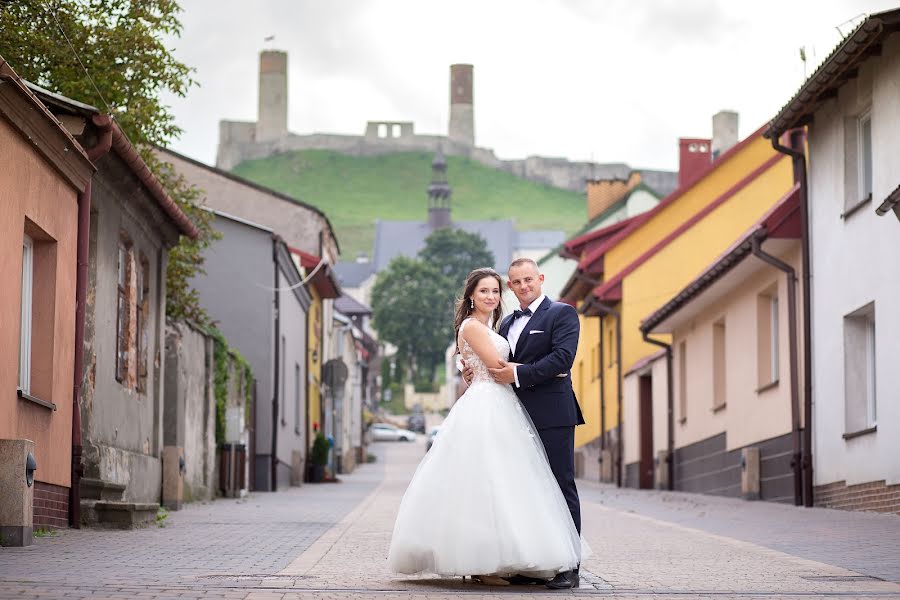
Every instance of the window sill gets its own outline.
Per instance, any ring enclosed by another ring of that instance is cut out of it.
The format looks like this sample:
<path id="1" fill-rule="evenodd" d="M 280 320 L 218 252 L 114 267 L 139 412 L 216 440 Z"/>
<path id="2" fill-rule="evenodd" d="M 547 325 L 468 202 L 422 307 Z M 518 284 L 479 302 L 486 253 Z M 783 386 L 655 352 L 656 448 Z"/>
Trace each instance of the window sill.
<path id="1" fill-rule="evenodd" d="M 842 436 L 844 440 L 848 440 L 870 434 L 877 432 L 877 426 L 872 426 L 872 427 L 854 432 L 846 433 Z"/>
<path id="2" fill-rule="evenodd" d="M 19 399 L 34 403 L 49 409 L 56 411 L 57 407 L 55 403 L 43 400 L 31 395 L 24 392 L 21 388 L 17 388 L 17 395 Z"/>
<path id="3" fill-rule="evenodd" d="M 778 387 L 779 383 L 779 379 L 777 379 L 767 384 L 763 385 L 756 390 L 756 394 L 760 394 L 774 388 Z"/>
<path id="4" fill-rule="evenodd" d="M 712 407 L 711 412 L 713 413 L 717 413 L 723 410 L 727 407 L 727 403 L 722 403 L 722 404 Z"/>
<path id="5" fill-rule="evenodd" d="M 841 219 L 845 220 L 857 212 L 862 208 L 867 205 L 871 203 L 872 199 L 871 193 L 870 194 L 849 208 L 841 215 Z"/>

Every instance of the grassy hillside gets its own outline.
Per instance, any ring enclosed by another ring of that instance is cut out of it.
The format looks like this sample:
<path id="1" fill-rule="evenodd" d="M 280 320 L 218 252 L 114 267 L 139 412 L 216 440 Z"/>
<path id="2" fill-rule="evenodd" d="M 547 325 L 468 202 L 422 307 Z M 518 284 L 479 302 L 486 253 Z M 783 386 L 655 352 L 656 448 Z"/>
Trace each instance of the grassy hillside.
<path id="1" fill-rule="evenodd" d="M 233 170 L 236 174 L 298 198 L 323 210 L 335 226 L 344 259 L 352 259 L 359 251 L 371 254 L 374 235 L 374 220 L 425 220 L 427 216 L 427 187 L 430 181 L 432 155 L 425 153 L 407 153 L 370 157 L 353 157 L 330 151 L 311 150 L 294 152 L 242 163 Z M 586 217 L 585 201 L 582 195 L 530 182 L 461 157 L 450 156 L 448 160 L 448 179 L 453 189 L 452 213 L 455 220 L 487 220 L 513 218 L 519 230 L 550 229 L 572 233 L 585 223 Z"/>

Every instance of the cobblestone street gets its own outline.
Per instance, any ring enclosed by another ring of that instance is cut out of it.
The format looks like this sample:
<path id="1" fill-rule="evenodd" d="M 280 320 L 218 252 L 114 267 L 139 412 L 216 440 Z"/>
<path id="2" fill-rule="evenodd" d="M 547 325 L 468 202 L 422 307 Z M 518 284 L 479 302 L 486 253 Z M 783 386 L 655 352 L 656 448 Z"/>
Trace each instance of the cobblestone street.
<path id="1" fill-rule="evenodd" d="M 308 485 L 274 494 L 257 493 L 241 501 L 224 499 L 171 513 L 164 526 L 138 531 L 67 530 L 36 540 L 32 548 L 0 548 L 0 598 L 145 598 L 220 598 L 256 600 L 305 598 L 420 597 L 483 597 L 584 595 L 646 598 L 778 598 L 783 597 L 900 598 L 900 518 L 889 515 L 809 509 L 700 496 L 617 489 L 580 481 L 585 534 L 594 554 L 583 563 L 581 588 L 568 592 L 553 592 L 537 587 L 488 587 L 451 579 L 396 576 L 387 571 L 385 559 L 393 521 L 403 491 L 425 449 L 421 442 L 414 444 L 375 444 L 378 462 L 360 467 L 339 484 Z"/>

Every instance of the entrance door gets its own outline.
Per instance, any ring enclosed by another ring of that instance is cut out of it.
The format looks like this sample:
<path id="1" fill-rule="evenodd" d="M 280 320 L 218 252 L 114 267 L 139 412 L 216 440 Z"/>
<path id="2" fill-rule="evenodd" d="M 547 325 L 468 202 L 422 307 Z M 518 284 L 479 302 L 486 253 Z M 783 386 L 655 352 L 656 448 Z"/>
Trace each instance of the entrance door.
<path id="1" fill-rule="evenodd" d="M 648 375 L 640 376 L 639 383 L 640 423 L 640 459 L 639 488 L 644 489 L 652 489 L 654 482 L 653 433 L 652 405 L 652 377 Z"/>

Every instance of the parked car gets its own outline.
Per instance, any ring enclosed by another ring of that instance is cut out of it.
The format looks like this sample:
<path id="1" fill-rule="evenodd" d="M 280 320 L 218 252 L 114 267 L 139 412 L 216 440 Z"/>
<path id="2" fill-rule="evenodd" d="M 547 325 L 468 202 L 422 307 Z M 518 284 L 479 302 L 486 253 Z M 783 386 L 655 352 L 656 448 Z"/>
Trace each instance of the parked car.
<path id="1" fill-rule="evenodd" d="M 373 441 L 405 441 L 410 442 L 416 440 L 416 433 L 406 429 L 401 429 L 386 423 L 375 423 L 370 426 L 370 431 Z"/>
<path id="2" fill-rule="evenodd" d="M 426 422 L 424 414 L 418 413 L 414 413 L 408 417 L 407 424 L 407 429 L 420 433 L 426 433 Z"/>
<path id="3" fill-rule="evenodd" d="M 431 448 L 437 435 L 440 430 L 440 426 L 433 426 L 429 431 L 426 438 L 426 452 Z"/>

